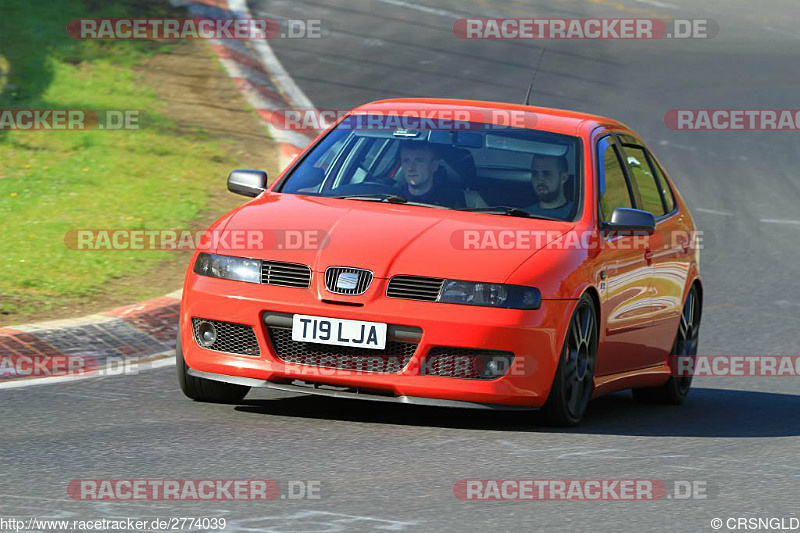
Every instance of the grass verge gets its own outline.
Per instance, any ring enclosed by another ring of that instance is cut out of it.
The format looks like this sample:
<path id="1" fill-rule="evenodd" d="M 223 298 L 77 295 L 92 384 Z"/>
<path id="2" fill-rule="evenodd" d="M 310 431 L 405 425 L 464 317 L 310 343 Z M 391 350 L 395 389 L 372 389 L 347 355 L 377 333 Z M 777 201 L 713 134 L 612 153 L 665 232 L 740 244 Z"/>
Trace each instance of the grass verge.
<path id="1" fill-rule="evenodd" d="M 163 43 L 148 41 L 75 41 L 64 30 L 69 19 L 88 17 L 134 17 L 179 16 L 183 14 L 161 1 L 52 0 L 37 2 L 6 0 L 0 24 L 0 68 L 5 68 L 0 95 L 0 109 L 120 109 L 145 111 L 149 120 L 141 130 L 111 131 L 0 131 L 0 219 L 5 230 L 0 241 L 0 324 L 70 315 L 79 311 L 98 311 L 109 305 L 128 303 L 179 288 L 187 254 L 155 251 L 78 251 L 68 249 L 63 238 L 72 229 L 137 229 L 202 228 L 238 199 L 223 197 L 224 177 L 232 167 L 274 167 L 274 153 L 259 122 L 202 43 Z M 187 83 L 189 87 L 175 89 L 177 83 Z M 177 64 L 183 77 L 175 78 Z"/>

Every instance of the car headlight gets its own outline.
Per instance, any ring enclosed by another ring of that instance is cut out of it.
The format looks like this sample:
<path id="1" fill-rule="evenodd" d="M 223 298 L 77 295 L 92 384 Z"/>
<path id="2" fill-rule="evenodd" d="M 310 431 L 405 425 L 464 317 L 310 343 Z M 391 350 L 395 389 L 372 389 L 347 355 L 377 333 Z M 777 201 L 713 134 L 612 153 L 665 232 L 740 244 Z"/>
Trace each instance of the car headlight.
<path id="1" fill-rule="evenodd" d="M 194 272 L 201 275 L 225 279 L 241 281 L 253 283 L 261 283 L 261 260 L 201 253 L 198 256 L 194 266 Z"/>
<path id="2" fill-rule="evenodd" d="M 520 309 L 539 309 L 541 302 L 541 292 L 537 288 L 525 286 L 450 280 L 446 280 L 437 301 L 447 303 L 481 306 Z"/>

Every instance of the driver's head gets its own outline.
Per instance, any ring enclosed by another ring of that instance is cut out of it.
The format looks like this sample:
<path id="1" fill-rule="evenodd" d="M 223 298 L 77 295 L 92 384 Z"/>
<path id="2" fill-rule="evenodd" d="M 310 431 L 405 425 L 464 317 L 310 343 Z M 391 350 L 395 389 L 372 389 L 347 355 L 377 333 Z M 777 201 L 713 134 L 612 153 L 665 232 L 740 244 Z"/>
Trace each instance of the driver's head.
<path id="1" fill-rule="evenodd" d="M 420 190 L 429 189 L 432 184 L 434 173 L 439 169 L 440 161 L 432 146 L 426 142 L 404 141 L 400 146 L 400 160 L 406 180 L 410 190 Z"/>
<path id="2" fill-rule="evenodd" d="M 531 179 L 534 190 L 540 202 L 551 202 L 563 195 L 564 186 L 569 176 L 568 171 L 568 164 L 566 158 L 562 156 L 537 155 L 533 157 L 532 166 L 532 172 Z"/>

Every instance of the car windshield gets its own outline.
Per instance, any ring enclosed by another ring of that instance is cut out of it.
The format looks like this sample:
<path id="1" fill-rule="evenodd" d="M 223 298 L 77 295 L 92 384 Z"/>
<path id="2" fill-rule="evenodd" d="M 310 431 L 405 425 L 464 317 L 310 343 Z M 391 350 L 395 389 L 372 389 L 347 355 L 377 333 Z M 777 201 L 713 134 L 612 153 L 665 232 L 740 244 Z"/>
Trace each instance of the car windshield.
<path id="1" fill-rule="evenodd" d="M 574 137 L 529 129 L 470 122 L 452 122 L 426 125 L 417 129 L 391 127 L 386 120 L 364 120 L 373 116 L 357 115 L 347 118 L 317 144 L 276 189 L 282 193 L 345 198 L 364 201 L 378 201 L 498 214 L 559 220 L 573 220 L 577 212 L 579 195 L 579 140 Z"/>

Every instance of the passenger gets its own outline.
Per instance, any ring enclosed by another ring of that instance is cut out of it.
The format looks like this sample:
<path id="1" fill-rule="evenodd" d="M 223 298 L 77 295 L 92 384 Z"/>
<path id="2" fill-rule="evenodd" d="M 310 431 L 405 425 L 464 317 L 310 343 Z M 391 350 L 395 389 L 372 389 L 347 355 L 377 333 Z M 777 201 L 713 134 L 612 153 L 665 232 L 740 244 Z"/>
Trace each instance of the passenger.
<path id="1" fill-rule="evenodd" d="M 568 218 L 573 209 L 573 199 L 565 196 L 565 185 L 569 178 L 567 158 L 563 156 L 535 155 L 532 162 L 531 177 L 532 185 L 538 201 L 526 209 L 532 213 L 536 213 L 555 218 L 564 219 Z"/>

